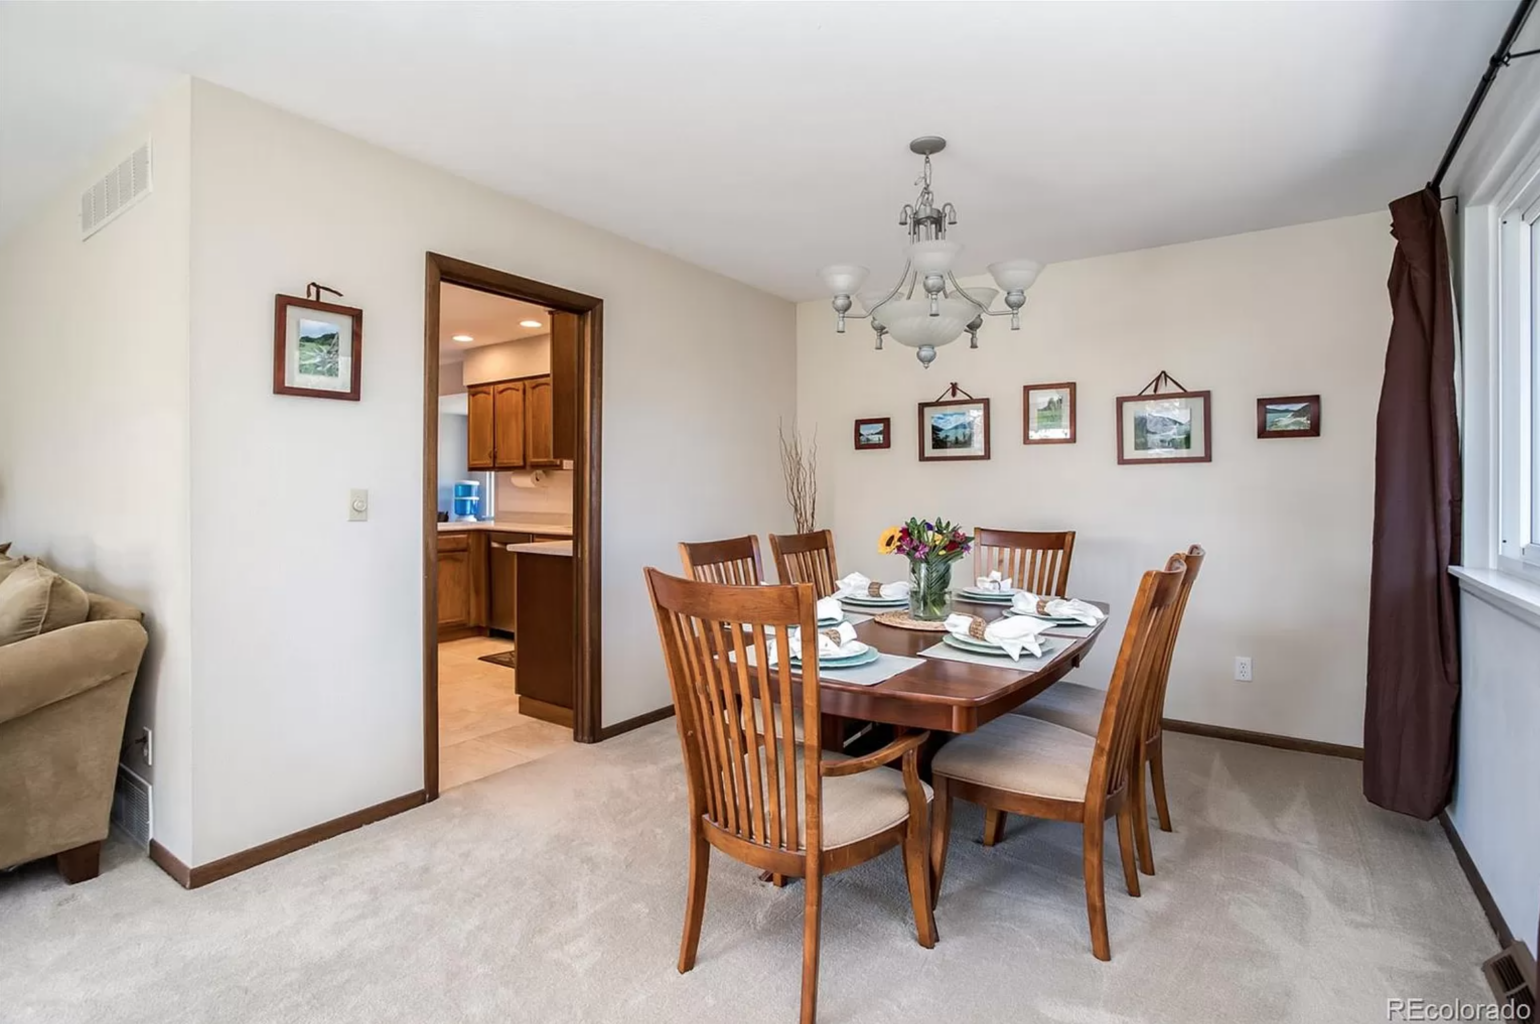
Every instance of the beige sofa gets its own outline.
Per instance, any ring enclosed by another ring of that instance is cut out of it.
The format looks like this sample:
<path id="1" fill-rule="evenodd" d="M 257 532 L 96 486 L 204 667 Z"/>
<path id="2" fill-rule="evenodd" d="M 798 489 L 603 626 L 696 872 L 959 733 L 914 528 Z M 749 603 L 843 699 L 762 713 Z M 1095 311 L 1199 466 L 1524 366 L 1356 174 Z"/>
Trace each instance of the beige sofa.
<path id="1" fill-rule="evenodd" d="M 0 869 L 54 855 L 62 876 L 71 884 L 97 876 L 101 846 L 108 833 L 113 793 L 129 698 L 147 641 L 139 610 L 125 603 L 76 590 L 86 600 L 85 621 L 45 631 L 0 646 Z"/>

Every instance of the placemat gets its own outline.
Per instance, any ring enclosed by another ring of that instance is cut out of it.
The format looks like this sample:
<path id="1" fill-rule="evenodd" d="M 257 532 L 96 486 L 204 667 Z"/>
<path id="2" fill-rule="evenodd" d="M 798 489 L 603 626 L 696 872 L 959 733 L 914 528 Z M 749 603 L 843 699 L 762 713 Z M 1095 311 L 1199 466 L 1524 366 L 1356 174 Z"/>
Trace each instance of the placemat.
<path id="1" fill-rule="evenodd" d="M 1044 634 L 1040 643 L 1044 653 L 1040 658 L 1024 653 L 1018 661 L 1003 655 L 998 656 L 975 653 L 940 643 L 919 652 L 920 656 L 971 663 L 1000 668 L 1007 668 L 1023 671 L 1032 671 L 1047 665 L 1060 652 L 1070 646 L 1071 640 L 1051 637 Z"/>
<path id="2" fill-rule="evenodd" d="M 899 609 L 875 615 L 875 620 L 881 624 L 898 628 L 916 631 L 937 632 L 946 632 L 945 621 L 925 620 L 915 619 L 907 609 Z"/>
<path id="3" fill-rule="evenodd" d="M 880 683 L 922 663 L 920 658 L 881 654 L 878 660 L 867 665 L 844 669 L 819 669 L 820 681 L 827 680 L 866 686 Z"/>

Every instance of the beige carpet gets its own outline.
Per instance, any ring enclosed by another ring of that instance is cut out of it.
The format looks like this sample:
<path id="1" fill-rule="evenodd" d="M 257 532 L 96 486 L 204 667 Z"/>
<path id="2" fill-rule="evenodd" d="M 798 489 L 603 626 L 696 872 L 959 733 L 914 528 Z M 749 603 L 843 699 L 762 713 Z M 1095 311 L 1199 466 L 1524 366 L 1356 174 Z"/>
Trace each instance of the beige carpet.
<path id="1" fill-rule="evenodd" d="M 100 879 L 67 889 L 45 865 L 0 877 L 0 1019 L 9 1024 L 132 1024 L 643 1021 L 790 1022 L 797 1012 L 802 890 L 762 886 L 750 870 L 716 856 L 698 968 L 687 976 L 674 971 L 685 878 L 684 804 L 674 727 L 667 721 L 596 747 L 575 747 L 453 791 L 435 803 L 188 894 L 121 844 Z M 1478 964 L 1496 945 L 1439 829 L 1378 811 L 1361 800 L 1356 763 L 1176 735 L 1167 740 L 1177 833 L 1154 833 L 1159 872 L 1135 901 L 1109 877 L 1110 965 L 1089 955 L 1076 829 L 1012 819 L 1005 843 L 989 851 L 978 844 L 980 815 L 964 808 L 937 916 L 942 942 L 929 952 L 916 945 L 900 861 L 892 854 L 826 883 L 821 1021 L 1047 1021 L 1079 1024 L 1384 1021 L 1387 997 L 1485 1000 Z"/>

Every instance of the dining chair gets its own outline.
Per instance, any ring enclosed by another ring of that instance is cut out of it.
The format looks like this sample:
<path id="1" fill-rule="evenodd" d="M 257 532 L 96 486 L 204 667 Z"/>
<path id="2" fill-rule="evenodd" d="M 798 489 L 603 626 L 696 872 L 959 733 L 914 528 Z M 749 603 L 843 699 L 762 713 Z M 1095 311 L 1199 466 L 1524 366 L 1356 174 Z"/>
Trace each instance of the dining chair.
<path id="1" fill-rule="evenodd" d="M 751 535 L 715 541 L 691 543 L 681 541 L 679 548 L 686 576 L 698 581 L 741 586 L 757 586 L 765 582 L 758 539 L 756 535 Z"/>
<path id="2" fill-rule="evenodd" d="M 1027 532 L 978 528 L 975 535 L 974 557 L 975 575 L 982 577 L 994 570 L 1015 581 L 1015 586 L 1041 596 L 1065 596 L 1075 538 L 1075 531 Z"/>
<path id="3" fill-rule="evenodd" d="M 933 902 L 939 895 L 948 849 L 952 800 L 960 798 L 993 810 L 1082 824 L 1083 868 L 1093 952 L 1098 960 L 1111 959 L 1105 909 L 1103 851 L 1106 818 L 1115 817 L 1125 882 L 1131 897 L 1140 894 L 1134 847 L 1132 789 L 1143 716 L 1170 628 L 1186 568 L 1183 556 L 1173 555 L 1164 569 L 1147 571 L 1141 580 L 1110 681 L 1098 731 L 1094 737 L 1032 717 L 1005 714 L 974 732 L 954 738 L 936 753 L 932 765 L 934 791 L 931 846 Z"/>
<path id="4" fill-rule="evenodd" d="M 928 881 L 928 789 L 919 778 L 918 755 L 929 733 L 908 734 L 865 756 L 853 758 L 821 751 L 814 589 L 809 584 L 744 588 L 685 580 L 648 568 L 645 573 L 667 667 L 688 786 L 690 858 L 687 903 L 677 970 L 684 974 L 694 967 L 702 925 L 711 848 L 763 871 L 805 879 L 801 1016 L 803 1024 L 815 1022 L 823 878 L 901 846 L 919 943 L 929 949 L 937 941 Z M 793 684 L 790 645 L 776 643 L 793 625 L 801 628 L 801 696 Z M 805 743 L 795 742 L 791 711 L 800 704 L 809 731 Z M 765 717 L 743 713 L 756 692 L 767 699 Z M 901 773 L 880 768 L 900 760 Z"/>
<path id="5" fill-rule="evenodd" d="M 832 532 L 827 529 L 803 534 L 783 535 L 771 534 L 769 538 L 780 584 L 811 583 L 818 599 L 833 595 L 840 576 L 837 566 Z"/>
<path id="6" fill-rule="evenodd" d="M 1180 631 L 1189 597 L 1206 555 L 1202 547 L 1194 543 L 1183 556 L 1187 567 L 1179 593 L 1173 621 L 1156 673 L 1144 720 L 1138 759 L 1134 767 L 1136 802 L 1134 817 L 1140 868 L 1146 874 L 1155 874 L 1150 838 L 1144 774 L 1148 770 L 1160 828 L 1169 833 L 1172 829 L 1163 766 L 1163 713 L 1174 649 Z M 1070 728 L 1088 735 L 1096 735 L 1107 693 L 1098 688 L 1061 680 L 1018 708 L 1015 713 L 1030 716 Z M 985 844 L 992 844 L 999 836 L 1000 820 L 986 820 Z"/>

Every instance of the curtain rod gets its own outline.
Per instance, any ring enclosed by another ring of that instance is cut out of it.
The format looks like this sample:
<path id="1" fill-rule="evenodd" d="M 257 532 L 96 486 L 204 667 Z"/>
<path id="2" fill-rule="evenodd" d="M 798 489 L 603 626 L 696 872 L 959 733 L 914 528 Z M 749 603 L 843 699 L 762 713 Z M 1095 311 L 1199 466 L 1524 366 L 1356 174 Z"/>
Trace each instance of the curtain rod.
<path id="1" fill-rule="evenodd" d="M 1479 82 L 1428 186 L 1437 193 L 1499 71 L 1513 59 L 1536 55 L 1540 50 L 1512 52 L 1511 47 L 1533 8 L 1535 0 L 1520 0 L 1496 50 L 1488 62 L 1488 67 Z"/>

